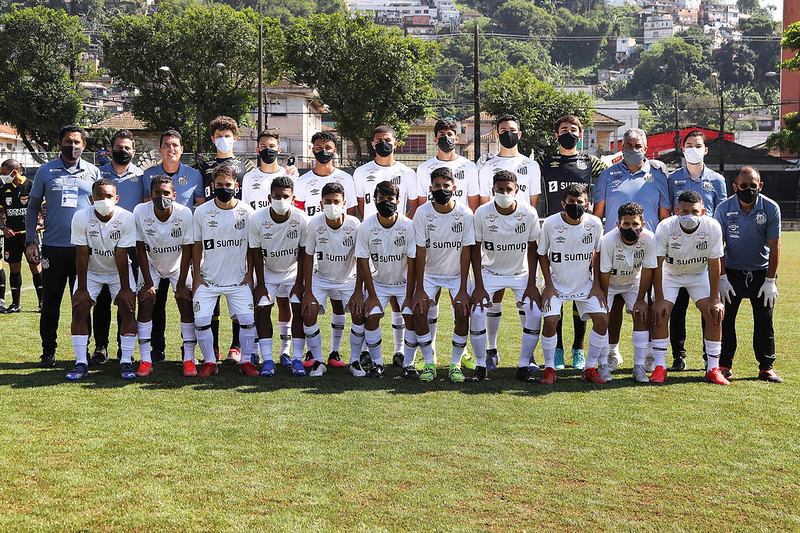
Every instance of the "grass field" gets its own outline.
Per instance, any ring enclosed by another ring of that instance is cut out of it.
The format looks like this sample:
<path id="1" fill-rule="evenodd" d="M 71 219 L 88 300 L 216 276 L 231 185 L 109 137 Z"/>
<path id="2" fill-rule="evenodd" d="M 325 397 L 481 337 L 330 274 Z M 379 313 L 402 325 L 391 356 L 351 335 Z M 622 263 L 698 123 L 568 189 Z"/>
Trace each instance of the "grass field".
<path id="1" fill-rule="evenodd" d="M 800 233 L 784 234 L 776 319 L 778 363 L 775 367 L 787 382 L 776 386 L 755 380 L 757 369 L 750 347 L 749 305 L 740 309 L 740 350 L 730 388 L 702 383 L 698 313 L 690 317 L 690 372 L 671 374 L 665 386 L 638 386 L 630 379 L 631 355 L 629 330 L 622 340 L 624 367 L 607 386 L 584 384 L 574 370 L 561 371 L 553 388 L 513 380 L 520 335 L 516 312 L 507 298 L 500 347 L 502 366 L 486 383 L 455 385 L 448 382 L 443 364 L 449 360 L 450 314 L 443 309 L 439 333 L 440 377 L 431 384 L 405 382 L 394 368 L 381 380 L 356 379 L 335 368 L 321 379 L 294 378 L 285 370 L 271 380 L 246 378 L 226 364 L 212 379 L 185 379 L 179 374 L 177 316 L 172 311 L 167 363 L 156 365 L 156 374 L 148 379 L 124 384 L 114 362 L 94 371 L 80 384 L 65 383 L 64 374 L 73 365 L 66 298 L 60 328 L 57 370 L 38 370 L 38 314 L 0 315 L 0 530 L 134 530 L 138 531 L 239 530 L 473 531 L 488 530 L 608 531 L 629 530 L 680 531 L 800 530 L 800 430 L 797 310 L 800 306 Z M 23 309 L 34 309 L 34 291 L 23 292 Z"/>

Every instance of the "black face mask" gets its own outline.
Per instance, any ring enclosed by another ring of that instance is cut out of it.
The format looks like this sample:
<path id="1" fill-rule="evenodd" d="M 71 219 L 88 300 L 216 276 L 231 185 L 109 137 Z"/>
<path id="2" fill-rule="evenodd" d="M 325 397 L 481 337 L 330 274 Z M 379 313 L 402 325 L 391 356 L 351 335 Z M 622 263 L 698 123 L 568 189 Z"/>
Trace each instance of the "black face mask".
<path id="1" fill-rule="evenodd" d="M 258 152 L 260 160 L 266 164 L 272 164 L 277 158 L 279 153 L 278 150 L 273 149 L 269 148 L 266 148 Z"/>
<path id="2" fill-rule="evenodd" d="M 173 203 L 173 199 L 170 197 L 159 196 L 152 199 L 153 204 L 155 208 L 162 211 L 166 211 L 170 209 Z"/>
<path id="3" fill-rule="evenodd" d="M 438 189 L 431 192 L 433 200 L 438 204 L 442 205 L 446 205 L 451 199 L 453 195 L 453 190 Z"/>
<path id="4" fill-rule="evenodd" d="M 394 150 L 394 146 L 390 143 L 386 141 L 382 141 L 375 144 L 375 150 L 376 154 L 382 157 L 387 157 L 392 154 Z"/>
<path id="5" fill-rule="evenodd" d="M 389 201 L 383 201 L 376 204 L 376 208 L 380 216 L 387 218 L 392 217 L 396 213 L 397 209 L 397 203 Z"/>
<path id="6" fill-rule="evenodd" d="M 499 141 L 501 145 L 505 148 L 510 149 L 514 147 L 518 144 L 519 140 L 519 134 L 516 132 L 506 131 L 499 134 Z"/>
<path id="7" fill-rule="evenodd" d="M 119 165 L 127 165 L 132 159 L 132 154 L 126 150 L 122 149 L 120 150 L 114 150 L 111 155 L 114 162 Z"/>
<path id="8" fill-rule="evenodd" d="M 437 139 L 437 145 L 442 152 L 448 153 L 452 152 L 455 148 L 455 139 L 447 136 L 442 136 Z"/>
<path id="9" fill-rule="evenodd" d="M 740 201 L 746 204 L 751 204 L 755 202 L 759 194 L 759 189 L 743 188 L 738 188 L 736 193 Z"/>
<path id="10" fill-rule="evenodd" d="M 630 242 L 634 242 L 638 240 L 640 233 L 641 235 L 642 229 L 640 228 L 636 229 L 630 228 L 620 228 L 619 230 L 620 234 L 624 240 Z"/>
<path id="11" fill-rule="evenodd" d="M 582 204 L 565 204 L 564 210 L 571 219 L 576 220 L 580 219 L 586 210 L 586 206 Z"/>
<path id="12" fill-rule="evenodd" d="M 233 188 L 222 187 L 218 187 L 214 189 L 216 198 L 218 198 L 221 202 L 226 203 L 232 200 L 235 194 L 235 189 Z"/>
<path id="13" fill-rule="evenodd" d="M 334 152 L 331 152 L 322 150 L 314 153 L 315 159 L 321 164 L 327 164 L 332 160 L 334 156 Z"/>
<path id="14" fill-rule="evenodd" d="M 79 146 L 69 145 L 65 145 L 67 146 L 62 146 L 60 150 L 62 155 L 65 160 L 74 161 L 79 159 L 82 155 L 83 151 L 83 147 Z"/>
<path id="15" fill-rule="evenodd" d="M 559 145 L 565 149 L 570 150 L 576 147 L 578 143 L 579 136 L 571 132 L 566 132 L 558 136 L 558 141 Z"/>

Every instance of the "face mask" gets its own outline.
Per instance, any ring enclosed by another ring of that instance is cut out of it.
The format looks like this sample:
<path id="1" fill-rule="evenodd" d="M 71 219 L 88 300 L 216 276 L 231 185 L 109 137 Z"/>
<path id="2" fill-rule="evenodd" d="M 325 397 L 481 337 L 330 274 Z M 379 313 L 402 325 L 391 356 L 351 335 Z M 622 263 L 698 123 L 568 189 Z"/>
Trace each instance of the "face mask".
<path id="1" fill-rule="evenodd" d="M 637 167 L 643 163 L 645 159 L 645 155 L 643 151 L 636 150 L 636 149 L 629 148 L 622 150 L 624 162 L 629 166 L 633 167 Z"/>
<path id="2" fill-rule="evenodd" d="M 586 210 L 586 206 L 583 204 L 565 204 L 564 210 L 571 219 L 576 220 L 580 219 Z"/>
<path id="3" fill-rule="evenodd" d="M 633 228 L 620 228 L 619 230 L 620 234 L 624 240 L 629 242 L 633 242 L 637 241 L 642 231 L 642 228 L 635 229 Z"/>
<path id="4" fill-rule="evenodd" d="M 576 147 L 579 139 L 579 136 L 574 133 L 570 132 L 566 132 L 559 135 L 558 140 L 559 145 L 565 149 L 570 150 Z"/>
<path id="5" fill-rule="evenodd" d="M 71 145 L 61 146 L 61 153 L 64 159 L 70 161 L 74 161 L 79 159 L 82 155 L 83 151 L 83 147 Z"/>
<path id="6" fill-rule="evenodd" d="M 266 164 L 272 164 L 277 158 L 279 153 L 278 150 L 273 149 L 269 148 L 266 148 L 258 152 L 261 160 L 263 162 Z"/>
<path id="7" fill-rule="evenodd" d="M 118 150 L 112 151 L 112 159 L 116 164 L 121 165 L 126 165 L 130 162 L 132 158 L 132 154 L 126 150 L 122 149 L 123 150 Z"/>
<path id="8" fill-rule="evenodd" d="M 747 188 L 745 189 L 737 189 L 736 193 L 738 197 L 743 203 L 747 204 L 751 204 L 755 202 L 759 194 L 759 190 L 755 189 Z"/>
<path id="9" fill-rule="evenodd" d="M 699 148 L 691 147 L 689 148 L 684 148 L 684 156 L 687 162 L 691 164 L 698 164 L 702 162 L 704 158 L 704 154 L 705 150 Z"/>
<path id="10" fill-rule="evenodd" d="M 272 199 L 271 206 L 275 213 L 279 215 L 285 215 L 290 209 L 292 205 L 292 201 L 290 197 L 289 199 Z"/>
<path id="11" fill-rule="evenodd" d="M 325 204 L 323 207 L 324 213 L 327 219 L 333 221 L 338 220 L 344 212 L 344 205 L 329 204 Z"/>
<path id="12" fill-rule="evenodd" d="M 509 208 L 514 202 L 515 196 L 512 194 L 506 194 L 498 193 L 494 195 L 495 203 L 501 208 Z"/>
<path id="13" fill-rule="evenodd" d="M 235 189 L 226 187 L 216 187 L 215 190 L 215 195 L 222 203 L 226 203 L 230 201 L 234 198 L 235 194 Z"/>
<path id="14" fill-rule="evenodd" d="M 679 215 L 680 224 L 684 229 L 688 230 L 692 230 L 698 227 L 700 223 L 701 219 L 700 217 L 692 214 L 688 214 L 686 215 Z"/>
<path id="15" fill-rule="evenodd" d="M 506 131 L 499 134 L 499 141 L 501 145 L 505 148 L 510 149 L 517 145 L 519 141 L 519 134 L 516 132 Z"/>
<path id="16" fill-rule="evenodd" d="M 326 151 L 322 150 L 320 151 L 314 152 L 314 156 L 317 161 L 321 164 L 327 164 L 332 160 L 334 156 L 334 152 Z"/>
<path id="17" fill-rule="evenodd" d="M 451 199 L 453 195 L 453 190 L 438 189 L 431 192 L 434 201 L 438 204 L 442 205 L 446 205 Z"/>
<path id="18" fill-rule="evenodd" d="M 381 217 L 388 218 L 393 216 L 397 210 L 397 203 L 390 201 L 384 201 L 376 203 L 376 208 Z"/>
<path id="19" fill-rule="evenodd" d="M 169 197 L 160 196 L 152 199 L 153 205 L 157 210 L 166 211 L 170 209 L 173 203 L 173 198 Z"/>
<path id="20" fill-rule="evenodd" d="M 114 207 L 115 203 L 115 199 L 105 199 L 101 200 L 95 200 L 93 205 L 96 212 L 101 216 L 108 216 L 112 211 Z"/>
<path id="21" fill-rule="evenodd" d="M 375 148 L 376 154 L 382 157 L 387 157 L 393 153 L 394 147 L 392 144 L 386 141 L 382 141 L 375 144 Z"/>
<path id="22" fill-rule="evenodd" d="M 437 145 L 442 152 L 448 153 L 452 152 L 455 148 L 455 139 L 447 136 L 442 136 L 437 139 Z"/>
<path id="23" fill-rule="evenodd" d="M 219 152 L 225 154 L 231 152 L 235 141 L 233 137 L 222 137 L 214 140 L 214 144 Z"/>

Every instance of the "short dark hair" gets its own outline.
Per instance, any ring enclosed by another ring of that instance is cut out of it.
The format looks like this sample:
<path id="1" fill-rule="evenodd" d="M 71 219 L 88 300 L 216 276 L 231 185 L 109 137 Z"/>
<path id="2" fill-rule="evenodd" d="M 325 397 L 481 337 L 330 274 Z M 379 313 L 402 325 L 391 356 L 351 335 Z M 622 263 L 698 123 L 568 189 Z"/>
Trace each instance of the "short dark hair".
<path id="1" fill-rule="evenodd" d="M 678 203 L 692 203 L 690 204 L 701 203 L 702 205 L 702 198 L 698 192 L 692 190 L 688 190 L 681 193 L 678 198 Z"/>
<path id="2" fill-rule="evenodd" d="M 384 197 L 389 196 L 393 196 L 399 199 L 399 187 L 395 184 L 390 181 L 382 181 L 376 185 L 374 192 L 374 198 L 376 198 L 379 193 Z"/>
<path id="3" fill-rule="evenodd" d="M 116 191 L 116 184 L 111 180 L 107 178 L 101 178 L 93 182 L 92 187 L 92 194 L 94 194 L 98 191 L 100 187 L 105 186 L 112 185 Z"/>
<path id="4" fill-rule="evenodd" d="M 563 198 L 565 201 L 567 197 L 571 196 L 575 197 L 584 196 L 584 195 L 588 197 L 587 191 L 587 187 L 583 184 L 577 183 L 572 183 L 567 186 L 564 191 Z"/>
<path id="5" fill-rule="evenodd" d="M 690 137 L 700 137 L 703 139 L 704 145 L 707 141 L 707 138 L 704 132 L 703 132 L 699 130 L 693 130 L 689 132 L 688 132 L 683 139 L 682 146 L 686 146 L 685 145 L 687 141 Z"/>
<path id="6" fill-rule="evenodd" d="M 270 186 L 270 193 L 276 189 L 291 189 L 293 192 L 294 185 L 293 180 L 287 176 L 280 176 L 273 179 Z"/>
<path id="7" fill-rule="evenodd" d="M 333 194 L 340 194 L 344 199 L 345 195 L 345 191 L 344 186 L 337 182 L 333 181 L 324 185 L 322 189 L 321 196 L 322 197 Z"/>
<path id="8" fill-rule="evenodd" d="M 760 173 L 755 167 L 751 166 L 744 166 L 739 169 L 735 177 L 734 182 L 737 182 L 740 176 L 744 175 L 755 176 L 761 181 Z"/>
<path id="9" fill-rule="evenodd" d="M 321 140 L 333 142 L 333 144 L 338 146 L 338 140 L 336 136 L 332 133 L 328 131 L 321 131 L 315 133 L 311 138 L 311 144 L 313 145 L 317 140 Z"/>
<path id="10" fill-rule="evenodd" d="M 182 146 L 182 137 L 180 133 L 176 130 L 172 129 L 165 130 L 160 136 L 159 143 L 159 148 L 163 143 L 164 139 L 167 137 L 176 137 L 179 141 Z"/>
<path id="11" fill-rule="evenodd" d="M 22 173 L 22 167 L 20 163 L 16 160 L 12 158 L 4 160 L 1 165 L 0 163 L 0 168 L 12 171 L 17 171 Z"/>
<path id="12" fill-rule="evenodd" d="M 511 114 L 504 114 L 497 119 L 495 124 L 496 130 L 500 131 L 499 130 L 500 124 L 507 121 L 512 121 L 516 122 L 518 128 L 521 128 L 521 124 L 519 120 L 515 115 Z"/>
<path id="13" fill-rule="evenodd" d="M 580 132 L 582 132 L 583 127 L 580 120 L 574 115 L 569 114 L 561 117 L 555 122 L 554 128 L 557 133 L 560 127 L 564 123 L 575 125 L 578 127 Z"/>
<path id="14" fill-rule="evenodd" d="M 434 178 L 440 177 L 446 180 L 454 183 L 454 177 L 452 171 L 449 167 L 440 167 L 433 170 L 430 175 L 430 180 L 432 184 Z"/>
<path id="15" fill-rule="evenodd" d="M 388 125 L 382 125 L 375 128 L 372 133 L 373 140 L 375 136 L 382 133 L 387 133 L 391 134 L 394 139 L 397 140 L 397 135 L 395 129 Z"/>
<path id="16" fill-rule="evenodd" d="M 457 125 L 455 121 L 447 119 L 438 119 L 434 126 L 434 136 L 438 136 L 439 131 L 447 130 L 451 130 L 457 134 L 458 132 Z"/>
<path id="17" fill-rule="evenodd" d="M 71 133 L 77 132 L 81 134 L 82 141 L 85 141 L 86 137 L 86 133 L 83 128 L 76 124 L 71 124 L 61 128 L 59 132 L 59 144 L 63 140 L 65 136 Z"/>
<path id="18" fill-rule="evenodd" d="M 226 176 L 233 178 L 234 181 L 237 181 L 237 174 L 235 170 L 231 165 L 227 164 L 222 164 L 212 169 L 212 182 L 214 182 L 219 175 Z"/>
<path id="19" fill-rule="evenodd" d="M 238 123 L 231 117 L 222 115 L 217 117 L 212 120 L 209 126 L 209 135 L 213 136 L 216 131 L 232 131 L 235 136 L 238 136 L 239 132 Z"/>
<path id="20" fill-rule="evenodd" d="M 517 175 L 507 170 L 498 170 L 493 176 L 493 185 L 499 182 L 510 182 L 517 183 Z"/>
<path id="21" fill-rule="evenodd" d="M 642 206 L 635 202 L 628 202 L 621 205 L 618 210 L 618 220 L 621 220 L 623 216 L 639 216 L 643 218 L 644 211 Z"/>
<path id="22" fill-rule="evenodd" d="M 153 177 L 150 185 L 150 189 L 151 193 L 158 185 L 165 184 L 169 184 L 174 190 L 174 182 L 172 178 L 167 175 L 161 174 Z"/>
<path id="23" fill-rule="evenodd" d="M 256 141 L 257 143 L 258 144 L 262 138 L 273 138 L 277 141 L 279 141 L 279 135 L 277 132 L 270 130 L 265 130 L 260 133 L 259 134 Z"/>
<path id="24" fill-rule="evenodd" d="M 131 131 L 127 130 L 119 130 L 111 137 L 111 145 L 112 149 L 118 139 L 126 139 L 131 140 L 135 148 L 135 140 L 133 135 Z"/>

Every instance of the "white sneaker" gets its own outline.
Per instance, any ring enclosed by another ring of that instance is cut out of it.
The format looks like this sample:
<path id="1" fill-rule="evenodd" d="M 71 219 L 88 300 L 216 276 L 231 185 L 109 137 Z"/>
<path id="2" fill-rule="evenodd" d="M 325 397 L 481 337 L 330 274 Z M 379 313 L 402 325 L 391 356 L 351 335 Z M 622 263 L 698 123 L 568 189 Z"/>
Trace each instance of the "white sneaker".
<path id="1" fill-rule="evenodd" d="M 324 363 L 318 361 L 314 363 L 314 364 L 309 374 L 310 377 L 320 377 L 327 372 L 327 368 Z"/>
<path id="2" fill-rule="evenodd" d="M 635 365 L 633 369 L 633 377 L 637 382 L 642 383 L 649 383 L 649 379 L 643 365 Z"/>
<path id="3" fill-rule="evenodd" d="M 610 372 L 608 363 L 603 365 L 598 365 L 597 370 L 601 378 L 608 382 L 609 382 L 613 379 Z"/>
<path id="4" fill-rule="evenodd" d="M 648 373 L 652 373 L 656 366 L 656 363 L 654 355 L 651 351 L 646 356 L 644 366 L 644 370 Z"/>
<path id="5" fill-rule="evenodd" d="M 359 361 L 355 361 L 348 365 L 348 371 L 355 377 L 363 377 L 367 374 L 363 369 Z"/>
<path id="6" fill-rule="evenodd" d="M 609 371 L 612 372 L 616 371 L 623 362 L 623 359 L 617 348 L 617 350 L 609 353 L 608 357 L 608 361 Z"/>

